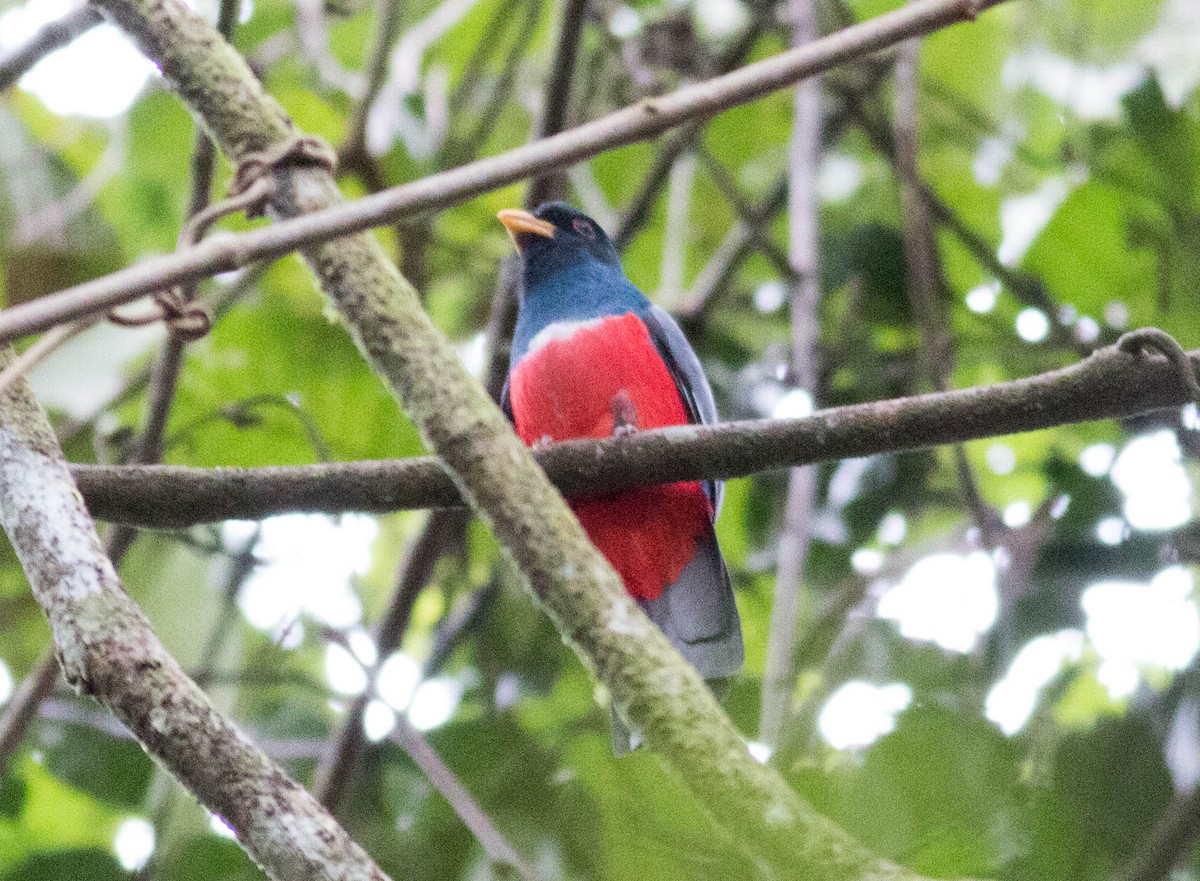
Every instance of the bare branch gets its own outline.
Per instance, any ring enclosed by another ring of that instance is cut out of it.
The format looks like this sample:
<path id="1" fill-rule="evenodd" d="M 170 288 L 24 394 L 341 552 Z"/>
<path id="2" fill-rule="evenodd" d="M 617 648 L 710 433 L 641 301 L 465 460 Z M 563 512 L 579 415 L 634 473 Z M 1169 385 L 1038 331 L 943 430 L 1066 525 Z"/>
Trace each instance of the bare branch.
<path id="1" fill-rule="evenodd" d="M 905 249 L 909 272 L 908 290 L 913 316 L 922 336 L 924 369 L 934 389 L 944 391 L 949 388 L 955 361 L 955 348 L 942 298 L 947 286 L 934 231 L 920 183 L 917 83 L 920 41 L 913 39 L 901 45 L 896 64 L 893 122 L 893 158 L 900 191 Z M 996 546 L 1004 526 L 983 498 L 964 449 L 960 444 L 953 449 L 954 463 L 963 499 L 987 548 Z"/>
<path id="2" fill-rule="evenodd" d="M 1138 849 L 1130 863 L 1119 877 L 1121 881 L 1160 881 L 1170 876 L 1175 866 L 1183 859 L 1189 848 L 1200 835 L 1200 787 L 1194 787 L 1187 791 L 1176 794 Z"/>
<path id="3" fill-rule="evenodd" d="M 515 850 L 485 811 L 481 808 L 453 771 L 447 766 L 422 734 L 401 715 L 390 738 L 403 749 L 426 776 L 480 843 L 493 863 L 510 867 L 525 881 L 534 881 L 540 876 Z"/>
<path id="4" fill-rule="evenodd" d="M 708 121 L 708 117 L 701 117 L 690 122 L 671 134 L 666 140 L 636 192 L 623 211 L 622 219 L 612 238 L 619 251 L 624 250 L 649 220 L 651 210 L 657 197 L 668 178 L 670 170 L 676 159 L 699 139 Z M 754 47 L 766 26 L 766 13 L 759 12 L 744 33 L 718 58 L 714 67 L 718 74 L 727 74 L 741 64 Z"/>
<path id="5" fill-rule="evenodd" d="M 32 369 L 73 338 L 95 324 L 99 319 L 95 316 L 69 324 L 60 325 L 52 329 L 14 359 L 0 374 L 0 393 L 18 380 L 28 375 Z"/>
<path id="6" fill-rule="evenodd" d="M 35 301 L 0 311 L 0 342 L 6 342 L 97 311 L 102 311 L 171 285 L 238 268 L 254 260 L 274 258 L 309 245 L 392 222 L 417 212 L 452 205 L 534 174 L 543 174 L 614 148 L 650 138 L 689 120 L 706 117 L 794 84 L 800 80 L 906 39 L 968 19 L 1004 0 L 921 0 L 914 4 L 724 75 L 636 104 L 561 134 L 352 202 L 331 205 L 269 227 L 244 233 L 215 235 L 186 252 L 147 259 L 127 269 Z"/>
<path id="7" fill-rule="evenodd" d="M 745 197 L 730 171 L 707 149 L 702 147 L 697 150 L 700 160 L 711 179 L 726 200 L 730 203 L 749 236 L 749 243 L 769 260 L 776 271 L 785 279 L 792 279 L 795 274 L 787 254 L 770 236 L 770 223 L 773 218 L 773 213 L 760 210 Z"/>
<path id="8" fill-rule="evenodd" d="M 0 718 L 0 777 L 2 777 L 9 761 L 24 737 L 30 723 L 37 714 L 44 697 L 51 691 L 57 679 L 59 668 L 57 659 L 51 649 L 40 659 L 5 706 Z"/>
<path id="9" fill-rule="evenodd" d="M 348 126 L 345 144 L 340 151 L 344 162 L 347 154 L 367 157 L 366 131 L 371 109 L 377 99 L 386 79 L 391 50 L 399 34 L 403 8 L 401 0 L 379 0 L 371 47 L 366 69 L 366 83 L 363 94 L 356 104 Z"/>
<path id="10" fill-rule="evenodd" d="M 287 776 L 223 716 L 162 646 L 139 608 L 130 599 L 102 548 L 93 524 L 75 488 L 47 420 L 23 380 L 0 394 L 0 520 L 27 574 L 35 596 L 47 614 L 64 675 L 69 683 L 103 703 L 132 731 L 142 745 L 195 794 L 198 799 L 237 831 L 240 842 L 272 878 L 369 879 L 380 881 L 386 877 L 319 804 Z M 10 362 L 11 353 L 3 354 L 0 365 Z"/>
<path id="11" fill-rule="evenodd" d="M 817 186 L 821 144 L 821 81 L 815 77 L 802 82 L 795 90 L 793 129 L 790 148 L 788 179 L 790 297 L 792 342 L 789 377 L 792 388 L 807 393 L 812 401 L 817 401 L 819 381 L 818 353 L 820 280 L 819 269 L 819 237 L 820 201 Z M 771 748 L 777 745 L 793 689 L 795 656 L 801 621 L 811 615 L 803 582 L 817 500 L 817 469 L 810 466 L 790 471 L 783 530 L 778 547 L 777 570 L 764 668 L 759 738 Z M 793 22 L 793 44 L 803 47 L 818 37 L 818 16 L 815 0 L 792 0 L 789 8 Z"/>
<path id="12" fill-rule="evenodd" d="M 13 85 L 42 58 L 54 51 L 65 46 L 81 35 L 102 22 L 100 14 L 94 9 L 86 5 L 75 10 L 58 20 L 45 25 L 25 44 L 0 57 L 0 92 L 4 92 Z"/>
<path id="13" fill-rule="evenodd" d="M 536 134 L 536 140 L 562 132 L 566 125 L 578 52 L 589 0 L 564 0 L 557 36 L 552 52 L 553 66 L 545 87 L 543 104 Z M 543 202 L 564 197 L 567 183 L 560 172 L 538 176 L 531 181 L 526 199 L 527 204 L 535 206 Z"/>
<path id="14" fill-rule="evenodd" d="M 558 134 L 566 123 L 569 101 L 586 9 L 587 0 L 565 0 L 556 45 L 567 50 L 566 56 L 555 55 L 553 69 L 544 89 L 542 114 L 533 132 L 533 142 Z M 508 372 L 512 337 L 517 317 L 519 279 L 516 260 L 510 259 L 501 264 L 491 305 L 487 329 L 488 354 L 484 385 L 492 399 L 498 401 Z M 560 175 L 546 175 L 532 180 L 524 198 L 526 209 L 533 210 L 545 199 L 561 196 L 565 185 Z M 531 3 L 532 21 L 536 21 L 536 11 Z M 519 33 L 518 46 L 525 37 Z"/>
<path id="15" fill-rule="evenodd" d="M 391 599 L 378 628 L 376 646 L 378 660 L 369 673 L 368 686 L 352 703 L 330 748 L 325 753 L 318 767 L 313 788 L 321 802 L 332 811 L 336 811 L 365 743 L 363 724 L 366 709 L 383 663 L 400 645 L 406 632 L 416 600 L 432 577 L 435 565 L 466 525 L 460 511 L 435 511 L 431 515 L 397 567 Z"/>
<path id="16" fill-rule="evenodd" d="M 803 419 L 759 420 L 643 431 L 623 438 L 561 442 L 535 453 L 551 480 L 568 496 L 617 491 L 641 485 L 703 479 L 733 479 L 762 471 L 854 457 L 919 450 L 928 447 L 1109 418 L 1120 419 L 1186 403 L 1191 399 L 1172 365 L 1163 358 L 1144 358 L 1107 347 L 1077 365 L 1023 379 L 993 385 L 827 409 Z M 182 466 L 71 466 L 90 509 L 99 519 L 171 529 L 229 518 L 253 519 L 287 511 L 338 512 L 353 510 L 380 512 L 461 504 L 461 497 L 440 462 L 433 457 L 289 467 L 204 469 Z M 1200 349 L 1188 353 L 1193 364 L 1200 364 Z"/>
<path id="17" fill-rule="evenodd" d="M 995 249 L 923 180 L 919 176 L 910 181 L 932 218 L 950 230 L 963 246 L 980 265 L 998 279 L 1022 302 L 1044 312 L 1051 323 L 1052 340 L 1085 356 L 1092 347 L 1080 341 L 1070 329 L 1061 322 L 1057 305 L 1037 277 L 1007 266 L 1000 262 Z M 896 145 L 886 124 L 879 122 L 863 104 L 861 95 L 843 89 L 841 94 L 847 108 L 874 148 L 893 163 L 898 176 L 906 175 L 906 169 L 896 162 Z"/>

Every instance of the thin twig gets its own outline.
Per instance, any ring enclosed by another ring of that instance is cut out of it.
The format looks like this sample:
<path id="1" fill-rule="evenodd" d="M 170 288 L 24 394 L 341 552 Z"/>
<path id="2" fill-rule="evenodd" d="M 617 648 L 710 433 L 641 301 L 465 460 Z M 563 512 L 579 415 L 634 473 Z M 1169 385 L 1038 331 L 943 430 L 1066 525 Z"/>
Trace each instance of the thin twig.
<path id="1" fill-rule="evenodd" d="M 749 234 L 749 243 L 769 260 L 776 271 L 785 279 L 793 279 L 794 273 L 788 255 L 771 237 L 769 227 L 772 215 L 752 204 L 744 195 L 727 167 L 707 149 L 701 146 L 697 151 L 701 162 L 722 196 L 734 209 L 737 216 Z"/>
<path id="2" fill-rule="evenodd" d="M 662 255 L 659 261 L 659 282 L 655 299 L 667 309 L 680 301 L 683 289 L 692 193 L 697 163 L 694 155 L 689 152 L 679 157 L 671 167 L 668 182 L 662 248 Z"/>
<path id="3" fill-rule="evenodd" d="M 785 204 L 788 191 L 786 177 L 782 177 L 757 207 L 743 199 L 733 205 L 740 215 L 693 282 L 691 292 L 684 304 L 676 311 L 685 324 L 694 325 L 700 321 L 715 295 L 727 286 L 744 260 L 754 253 L 755 248 L 764 249 L 771 240 L 767 231 L 771 222 Z M 850 114 L 843 106 L 838 112 L 824 115 L 822 143 L 828 144 L 836 141 L 850 121 Z M 875 89 L 882 80 L 888 68 L 885 64 L 870 65 L 866 81 L 852 89 L 858 95 Z M 776 264 L 783 257 L 783 265 L 776 267 L 785 278 L 791 280 L 794 274 L 785 255 L 773 247 L 766 255 Z M 715 181 L 724 192 L 716 167 L 709 167 Z M 730 195 L 741 195 L 734 186 Z"/>
<path id="4" fill-rule="evenodd" d="M 1200 785 L 1185 792 L 1177 793 L 1160 816 L 1154 826 L 1141 843 L 1129 864 L 1119 877 L 1119 881 L 1160 881 L 1169 877 L 1177 864 L 1181 861 L 1200 834 Z"/>
<path id="5" fill-rule="evenodd" d="M 356 103 L 348 127 L 345 143 L 339 152 L 342 157 L 343 164 L 347 164 L 346 156 L 367 157 L 366 132 L 371 110 L 382 89 L 388 70 L 388 65 L 392 48 L 398 37 L 402 18 L 402 0 L 379 0 L 376 12 L 376 21 L 372 39 L 372 44 L 366 68 L 366 84 L 362 95 Z"/>
<path id="6" fill-rule="evenodd" d="M 544 100 L 534 139 L 539 139 L 561 132 L 566 127 L 578 52 L 589 0 L 564 0 L 560 14 L 559 28 L 551 56 L 553 63 L 543 94 Z M 526 202 L 535 206 L 543 202 L 564 198 L 567 182 L 560 171 L 536 177 L 530 182 Z"/>
<path id="7" fill-rule="evenodd" d="M 4 776 L 5 769 L 20 743 L 46 695 L 51 691 L 58 677 L 59 665 L 54 651 L 50 650 L 38 661 L 5 706 L 0 718 L 0 779 Z"/>
<path id="8" fill-rule="evenodd" d="M 817 184 L 821 144 L 821 83 L 814 76 L 796 87 L 788 175 L 789 233 L 788 260 L 792 275 L 790 290 L 792 343 L 789 376 L 791 386 L 816 401 L 819 393 L 818 351 L 820 282 L 819 265 L 819 236 L 820 202 Z M 766 651 L 759 736 L 770 747 L 776 746 L 793 690 L 795 656 L 801 621 L 809 617 L 808 598 L 803 582 L 817 502 L 818 472 L 815 466 L 793 469 L 789 476 L 784 525 L 778 546 L 777 571 Z M 790 4 L 794 45 L 802 46 L 818 38 L 818 14 L 815 0 L 793 0 Z"/>
<path id="9" fill-rule="evenodd" d="M 60 443 L 65 447 L 86 428 L 94 425 L 103 414 L 130 402 L 147 389 L 151 381 L 153 364 L 142 367 L 132 374 L 121 388 L 86 415 L 78 419 L 66 421 L 57 428 Z M 267 264 L 258 263 L 239 271 L 234 278 L 227 283 L 219 286 L 219 291 L 211 302 L 214 323 L 225 314 L 255 286 L 267 268 Z"/>
<path id="10" fill-rule="evenodd" d="M 655 158 L 654 163 L 644 176 L 638 189 L 623 211 L 622 219 L 611 238 L 619 251 L 623 250 L 649 221 L 651 210 L 662 188 L 667 182 L 671 168 L 676 160 L 698 140 L 708 122 L 708 117 L 702 117 L 689 123 L 669 136 Z M 720 74 L 726 74 L 737 68 L 754 47 L 765 28 L 764 15 L 758 14 L 744 33 L 718 59 L 714 69 Z"/>
<path id="11" fill-rule="evenodd" d="M 494 575 L 488 584 L 475 590 L 470 596 L 441 621 L 433 636 L 433 646 L 422 666 L 421 679 L 424 680 L 436 675 L 448 661 L 466 633 L 470 631 L 489 607 L 498 590 L 498 579 Z"/>
<path id="12" fill-rule="evenodd" d="M 755 229 L 763 227 L 770 223 L 783 207 L 787 199 L 787 179 L 783 176 L 757 207 L 751 206 L 750 218 L 746 219 L 738 218 L 695 278 L 690 292 L 685 300 L 675 311 L 678 317 L 687 324 L 694 324 L 703 314 L 712 302 L 716 294 L 727 286 L 741 264 L 754 251 Z"/>
<path id="13" fill-rule="evenodd" d="M 560 442 L 537 452 L 535 457 L 559 489 L 568 496 L 612 492 L 648 484 L 707 479 L 728 479 L 775 469 L 878 454 L 912 451 L 934 446 L 1110 418 L 1121 419 L 1187 403 L 1191 398 L 1179 383 L 1176 369 L 1164 359 L 1135 356 L 1110 347 L 1073 366 L 1006 383 L 826 409 L 803 419 L 759 420 L 642 431 L 628 437 Z M 461 504 L 460 494 L 437 458 L 421 457 L 400 460 L 260 468 L 196 468 L 181 466 L 71 466 L 91 511 L 99 518 L 161 528 L 177 528 L 224 519 L 253 519 L 294 510 L 334 513 L 353 510 L 381 512 Z M 1200 362 L 1200 349 L 1188 353 L 1193 363 Z"/>
<path id="14" fill-rule="evenodd" d="M 577 52 L 587 0 L 564 0 L 563 16 L 556 44 L 567 44 L 568 57 L 555 57 L 555 66 L 547 82 L 543 96 L 543 112 L 531 134 L 531 143 L 559 134 L 566 122 L 576 63 Z M 518 289 L 520 283 L 516 259 L 509 259 L 501 265 L 493 295 L 487 329 L 488 351 L 484 385 L 493 400 L 498 400 L 509 368 L 510 344 L 517 316 Z M 561 180 L 552 175 L 533 179 L 526 193 L 524 202 L 526 209 L 533 210 L 561 185 Z"/>
<path id="15" fill-rule="evenodd" d="M 947 286 L 928 210 L 920 189 L 918 114 L 918 68 L 920 40 L 914 39 L 901 45 L 896 64 L 893 121 L 893 159 L 900 191 L 905 249 L 908 266 L 908 291 L 913 316 L 923 338 L 922 352 L 925 372 L 934 388 L 940 391 L 948 390 L 955 362 L 955 349 L 941 295 Z M 984 499 L 963 447 L 957 444 L 953 450 L 954 464 L 963 500 L 979 531 L 981 541 L 985 547 L 996 547 L 1004 526 Z"/>
<path id="16" fill-rule="evenodd" d="M 4 92 L 13 85 L 42 58 L 54 51 L 65 46 L 81 35 L 100 23 L 102 19 L 98 11 L 89 5 L 85 4 L 56 21 L 46 24 L 23 45 L 0 57 L 0 92 Z"/>
<path id="17" fill-rule="evenodd" d="M 524 11 L 520 25 L 502 65 L 500 76 L 490 93 L 488 99 L 473 128 L 456 140 L 447 142 L 441 152 L 439 166 L 455 165 L 483 152 L 503 113 L 509 104 L 509 100 L 516 83 L 521 62 L 530 47 L 530 42 L 539 20 L 543 0 L 525 0 Z"/>
<path id="18" fill-rule="evenodd" d="M 922 0 L 916 3 L 727 74 L 644 101 L 552 137 L 351 202 L 341 203 L 257 230 L 209 237 L 195 248 L 182 253 L 149 258 L 132 267 L 40 299 L 0 311 L 0 342 L 6 342 L 85 315 L 105 310 L 168 286 L 241 267 L 252 261 L 278 257 L 302 247 L 391 222 L 420 211 L 446 207 L 529 176 L 569 165 L 610 149 L 647 139 L 694 118 L 706 117 L 756 99 L 841 64 L 907 39 L 971 18 L 1002 0 Z"/>
<path id="19" fill-rule="evenodd" d="M 448 767 L 421 733 L 401 715 L 391 737 L 409 756 L 441 794 L 483 847 L 486 854 L 493 863 L 511 867 L 524 881 L 537 881 L 540 875 L 515 850 L 489 816 L 478 804 L 453 771 Z"/>
<path id="20" fill-rule="evenodd" d="M 1045 289 L 1039 278 L 1004 265 L 997 256 L 997 251 L 918 175 L 911 182 L 932 218 L 951 231 L 976 262 L 1004 284 L 1019 301 L 1042 311 L 1050 321 L 1053 341 L 1084 356 L 1093 348 L 1080 340 L 1060 319 L 1058 306 Z M 887 125 L 878 121 L 863 103 L 861 95 L 845 90 L 841 96 L 855 121 L 875 149 L 892 162 L 899 176 L 905 173 L 896 162 L 896 146 Z"/>
<path id="21" fill-rule="evenodd" d="M 201 688 L 208 688 L 215 678 L 217 665 L 226 642 L 236 630 L 239 612 L 237 602 L 240 592 L 256 569 L 259 561 L 256 552 L 262 525 L 257 525 L 240 551 L 233 555 L 229 562 L 229 569 L 224 580 L 221 609 L 210 630 L 200 654 L 198 664 L 192 677 Z"/>
<path id="22" fill-rule="evenodd" d="M 74 337 L 100 321 L 98 315 L 69 324 L 60 325 L 51 329 L 32 345 L 15 358 L 0 374 L 0 394 L 14 382 L 28 375 L 30 371 Z"/>
<path id="23" fill-rule="evenodd" d="M 93 205 L 98 195 L 120 173 L 129 152 L 129 135 L 127 122 L 114 120 L 108 125 L 109 139 L 102 153 L 82 177 L 64 194 L 28 214 L 22 212 L 17 219 L 13 243 L 24 246 L 53 239 L 65 242 L 69 224 Z"/>
<path id="24" fill-rule="evenodd" d="M 390 655 L 398 649 L 405 635 L 416 600 L 432 577 L 435 566 L 447 548 L 456 543 L 466 523 L 461 511 L 433 511 L 398 566 L 393 581 L 394 585 L 388 607 L 380 622 L 375 640 L 378 660 L 369 672 L 368 686 L 351 704 L 339 730 L 326 750 L 316 772 L 313 789 L 321 803 L 335 813 L 365 745 L 363 719 L 382 665 Z"/>
<path id="25" fill-rule="evenodd" d="M 483 35 L 474 48 L 466 64 L 462 75 L 447 101 L 449 119 L 458 119 L 466 103 L 472 96 L 483 75 L 486 63 L 501 45 L 509 27 L 517 20 L 513 13 L 520 0 L 501 0 L 483 31 Z"/>

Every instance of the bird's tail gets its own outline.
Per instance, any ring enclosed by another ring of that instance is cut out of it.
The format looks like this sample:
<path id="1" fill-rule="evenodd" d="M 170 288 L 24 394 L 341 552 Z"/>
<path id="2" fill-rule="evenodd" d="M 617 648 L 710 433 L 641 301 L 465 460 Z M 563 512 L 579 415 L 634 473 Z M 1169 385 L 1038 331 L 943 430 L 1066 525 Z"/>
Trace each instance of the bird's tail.
<path id="1" fill-rule="evenodd" d="M 744 659 L 744 647 L 740 622 L 728 573 L 717 543 L 712 525 L 697 543 L 696 553 L 675 582 L 667 587 L 656 600 L 638 600 L 643 608 L 688 662 L 698 669 L 720 700 L 728 690 L 729 680 L 741 667 Z M 625 755 L 641 743 L 641 733 L 628 729 L 613 711 L 612 724 L 614 751 L 617 755 Z"/>

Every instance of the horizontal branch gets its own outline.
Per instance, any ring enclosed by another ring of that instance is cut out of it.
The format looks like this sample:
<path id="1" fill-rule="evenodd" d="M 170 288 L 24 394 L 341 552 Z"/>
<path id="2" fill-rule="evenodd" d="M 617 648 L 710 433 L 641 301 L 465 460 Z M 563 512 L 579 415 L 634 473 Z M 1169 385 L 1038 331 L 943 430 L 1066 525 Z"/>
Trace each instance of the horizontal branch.
<path id="1" fill-rule="evenodd" d="M 10 341 L 72 319 L 108 309 L 166 287 L 241 267 L 255 260 L 273 259 L 300 248 L 386 224 L 420 211 L 446 207 L 534 175 L 544 174 L 615 148 L 654 137 L 689 120 L 708 117 L 759 98 L 838 65 L 898 43 L 973 17 L 1004 0 L 917 0 L 897 10 L 738 70 L 643 101 L 562 133 L 494 156 L 372 195 L 244 233 L 217 233 L 184 252 L 151 258 L 126 269 L 37 300 L 0 311 L 0 342 Z"/>
<path id="2" fill-rule="evenodd" d="M 660 429 L 607 440 L 562 442 L 537 452 L 538 461 L 565 496 L 610 492 L 640 485 L 686 480 L 734 478 L 768 470 L 847 458 L 912 450 L 1087 421 L 1127 417 L 1188 402 L 1189 397 L 1174 368 L 1163 358 L 1138 357 L 1109 347 L 1070 367 L 995 385 L 827 409 L 803 419 L 749 421 Z M 459 493 L 437 458 L 419 457 L 409 459 L 247 469 L 170 466 L 72 466 L 73 475 L 92 512 L 99 519 L 150 527 L 173 528 L 226 519 L 254 519 L 289 511 L 338 512 L 351 510 L 380 512 L 461 504 Z M 1189 353 L 1193 364 L 1200 366 L 1200 349 Z"/>

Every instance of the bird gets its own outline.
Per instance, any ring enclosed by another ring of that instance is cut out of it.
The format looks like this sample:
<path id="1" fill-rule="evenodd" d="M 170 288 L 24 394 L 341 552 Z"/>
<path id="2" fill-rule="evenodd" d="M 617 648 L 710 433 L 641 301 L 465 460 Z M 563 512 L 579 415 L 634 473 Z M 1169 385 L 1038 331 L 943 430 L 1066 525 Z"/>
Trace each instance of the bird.
<path id="1" fill-rule="evenodd" d="M 536 447 L 571 438 L 603 438 L 667 426 L 718 421 L 714 397 L 698 358 L 678 324 L 664 310 L 653 304 L 625 275 L 616 248 L 597 221 L 564 202 L 548 202 L 532 212 L 508 208 L 497 215 L 518 249 L 520 261 L 519 303 L 507 377 L 500 402 L 525 444 Z M 590 539 L 620 576 L 625 588 L 678 650 L 712 686 L 735 675 L 744 661 L 743 637 L 728 570 L 717 543 L 715 524 L 724 489 L 718 481 L 689 481 L 574 499 L 571 506 Z M 613 744 L 619 756 L 639 746 L 640 734 L 628 730 L 613 712 Z"/>

